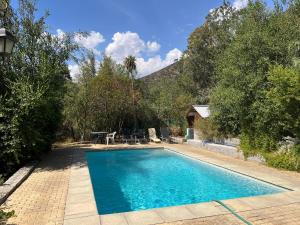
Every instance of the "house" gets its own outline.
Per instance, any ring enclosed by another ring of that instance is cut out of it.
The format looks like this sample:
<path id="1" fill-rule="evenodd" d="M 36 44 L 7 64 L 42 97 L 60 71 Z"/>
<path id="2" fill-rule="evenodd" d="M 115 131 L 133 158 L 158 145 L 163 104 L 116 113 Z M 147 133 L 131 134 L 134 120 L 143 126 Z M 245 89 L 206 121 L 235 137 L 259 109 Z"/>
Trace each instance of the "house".
<path id="1" fill-rule="evenodd" d="M 238 152 L 237 147 L 240 143 L 240 140 L 237 138 L 220 138 L 216 137 L 211 140 L 202 140 L 199 136 L 199 132 L 195 127 L 195 122 L 200 120 L 200 122 L 210 117 L 211 114 L 208 105 L 192 105 L 188 111 L 186 115 L 186 118 L 188 123 L 187 134 L 185 138 L 187 139 L 187 144 L 194 146 L 208 149 L 212 151 L 219 152 L 223 154 L 232 156 L 237 157 L 242 157 L 240 152 Z"/>
<path id="2" fill-rule="evenodd" d="M 187 132 L 186 139 L 198 139 L 198 135 L 196 133 L 194 129 L 194 126 L 195 122 L 201 118 L 204 119 L 208 118 L 210 115 L 209 105 L 192 105 L 188 111 L 186 117 L 188 123 L 188 127 Z"/>

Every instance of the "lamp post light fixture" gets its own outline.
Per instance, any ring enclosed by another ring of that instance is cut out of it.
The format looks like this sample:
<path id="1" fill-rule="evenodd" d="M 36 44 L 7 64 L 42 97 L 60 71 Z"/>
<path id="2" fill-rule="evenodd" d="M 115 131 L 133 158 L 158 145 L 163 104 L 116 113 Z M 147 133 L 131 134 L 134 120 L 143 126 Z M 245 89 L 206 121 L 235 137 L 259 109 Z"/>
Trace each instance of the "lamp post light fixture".
<path id="1" fill-rule="evenodd" d="M 0 28 L 0 56 L 7 56 L 11 54 L 15 43 L 15 39 L 13 35 L 8 31 L 4 28 Z"/>

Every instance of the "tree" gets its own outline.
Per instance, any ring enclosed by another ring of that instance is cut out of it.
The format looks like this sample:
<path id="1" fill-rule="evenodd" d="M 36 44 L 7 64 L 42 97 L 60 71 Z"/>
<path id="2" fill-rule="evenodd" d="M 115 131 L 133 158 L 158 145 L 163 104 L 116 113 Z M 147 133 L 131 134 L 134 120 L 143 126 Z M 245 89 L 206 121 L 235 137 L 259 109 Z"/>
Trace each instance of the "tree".
<path id="1" fill-rule="evenodd" d="M 131 56 L 126 57 L 124 61 L 124 65 L 127 70 L 131 76 L 132 79 L 134 79 L 134 76 L 136 72 L 136 59 L 135 57 L 130 55 Z"/>
<path id="2" fill-rule="evenodd" d="M 135 98 L 134 83 L 134 75 L 136 72 L 136 58 L 133 56 L 127 56 L 124 61 L 124 65 L 131 77 L 131 85 L 132 99 L 132 103 L 134 111 L 134 129 L 136 132 L 137 127 L 136 110 L 136 102 Z"/>
<path id="3" fill-rule="evenodd" d="M 65 108 L 64 112 L 65 118 L 65 126 L 74 134 L 75 138 L 78 138 L 78 134 L 85 139 L 89 137 L 89 133 L 94 130 L 118 131 L 120 133 L 124 125 L 128 126 L 132 126 L 131 122 L 133 119 L 133 112 L 131 100 L 131 85 L 132 81 L 125 70 L 124 66 L 116 64 L 110 57 L 104 56 L 101 62 L 98 70 L 96 76 L 90 77 L 86 83 L 80 82 L 76 83 L 70 82 L 68 85 L 68 91 L 65 96 Z M 86 70 L 80 69 L 81 73 Z M 86 65 L 86 63 L 82 63 L 82 65 Z"/>
<path id="4" fill-rule="evenodd" d="M 156 83 L 153 84 L 143 89 L 145 89 L 143 97 L 143 101 L 145 101 L 143 105 L 145 111 L 152 114 L 146 124 L 152 124 L 158 127 L 166 126 L 171 127 L 175 127 L 184 132 L 186 125 L 186 113 L 190 106 L 194 103 L 194 99 L 185 87 L 180 85 L 181 79 L 175 79 L 165 78 Z M 158 122 L 157 124 L 153 124 L 153 120 Z"/>
<path id="5" fill-rule="evenodd" d="M 182 60 L 183 62 L 183 73 L 188 74 L 197 86 L 192 91 L 194 96 L 197 97 L 197 102 L 203 104 L 209 103 L 209 90 L 213 87 L 216 74 L 216 62 L 219 56 L 233 40 L 235 25 L 238 13 L 231 7 L 229 3 L 224 2 L 224 4 L 210 12 L 206 19 L 205 23 L 201 26 L 195 29 L 188 39 L 188 47 Z"/>
<path id="6" fill-rule="evenodd" d="M 65 125 L 69 125 L 73 124 L 73 126 L 68 126 L 71 131 L 73 138 L 76 138 L 74 130 L 79 131 L 81 140 L 87 140 L 89 137 L 89 133 L 91 130 L 91 119 L 92 115 L 91 100 L 89 94 L 89 89 L 90 83 L 96 75 L 96 62 L 95 55 L 92 51 L 88 51 L 86 55 L 79 64 L 80 68 L 80 72 L 78 76 L 78 84 L 71 83 L 66 87 L 69 89 L 65 97 Z"/>
<path id="7" fill-rule="evenodd" d="M 13 55 L 9 58 L 0 60 L 1 65 L 0 76 L 5 86 L 0 95 L 0 173 L 7 175 L 14 171 L 18 166 L 31 159 L 39 157 L 41 153 L 51 149 L 51 145 L 55 138 L 55 134 L 60 125 L 62 114 L 62 101 L 65 89 L 65 83 L 69 77 L 69 73 L 67 63 L 73 51 L 77 50 L 77 46 L 73 44 L 71 35 L 66 34 L 62 37 L 52 36 L 46 29 L 46 23 L 47 13 L 39 19 L 35 17 L 36 10 L 34 1 L 26 0 L 21 0 L 19 6 L 18 13 L 11 10 L 11 14 L 7 23 L 7 28 L 15 34 L 17 41 Z"/>
<path id="8" fill-rule="evenodd" d="M 225 50 L 221 55 L 216 64 L 217 82 L 216 86 L 212 91 L 210 104 L 213 118 L 220 131 L 226 134 L 235 135 L 241 134 L 243 150 L 255 152 L 262 151 L 273 151 L 278 149 L 278 144 L 285 136 L 290 136 L 299 138 L 299 133 L 295 130 L 299 130 L 299 111 L 295 108 L 299 108 L 299 71 L 296 67 L 299 56 L 293 47 L 299 41 L 300 33 L 296 24 L 300 24 L 300 16 L 299 12 L 300 6 L 299 2 L 291 3 L 285 11 L 280 7 L 276 7 L 273 11 L 269 11 L 261 1 L 249 2 L 248 7 L 244 9 L 240 15 L 238 24 L 233 41 Z"/>
<path id="9" fill-rule="evenodd" d="M 95 55 L 92 51 L 88 51 L 86 56 L 82 61 L 80 67 L 80 75 L 78 80 L 82 83 L 86 83 L 92 78 L 96 76 L 96 60 Z"/>

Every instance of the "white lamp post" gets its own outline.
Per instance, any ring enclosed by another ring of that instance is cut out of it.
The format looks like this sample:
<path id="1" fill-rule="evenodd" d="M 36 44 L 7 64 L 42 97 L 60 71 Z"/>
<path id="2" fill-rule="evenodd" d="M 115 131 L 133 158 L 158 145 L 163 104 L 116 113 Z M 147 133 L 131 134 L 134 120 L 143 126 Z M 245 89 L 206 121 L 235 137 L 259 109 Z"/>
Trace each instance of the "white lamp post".
<path id="1" fill-rule="evenodd" d="M 13 35 L 8 31 L 4 28 L 0 28 L 0 56 L 7 56 L 11 54 L 15 43 L 15 39 Z"/>

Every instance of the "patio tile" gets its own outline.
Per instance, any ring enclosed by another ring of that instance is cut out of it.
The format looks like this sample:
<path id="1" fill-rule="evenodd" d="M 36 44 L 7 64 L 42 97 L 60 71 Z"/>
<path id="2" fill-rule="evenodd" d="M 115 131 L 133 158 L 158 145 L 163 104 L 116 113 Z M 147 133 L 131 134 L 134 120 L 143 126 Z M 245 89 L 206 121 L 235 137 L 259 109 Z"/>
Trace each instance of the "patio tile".
<path id="1" fill-rule="evenodd" d="M 144 211 L 140 211 L 124 213 L 125 216 L 128 223 L 128 225 L 145 225 L 156 224 L 164 222 L 164 220 L 160 217 L 158 213 L 153 210 L 146 210 Z"/>
<path id="2" fill-rule="evenodd" d="M 74 181 L 70 181 L 69 188 L 82 188 L 82 187 L 86 188 L 90 186 L 91 184 L 91 183 L 90 179 L 88 179 L 79 181 L 78 180 Z"/>
<path id="3" fill-rule="evenodd" d="M 88 212 L 82 212 L 75 214 L 64 215 L 64 220 L 66 220 L 78 218 L 85 217 L 96 216 L 98 215 L 99 217 L 98 212 L 90 211 L 86 211 Z"/>
<path id="4" fill-rule="evenodd" d="M 250 210 L 255 209 L 256 206 L 252 204 L 248 204 L 250 203 L 245 199 L 231 199 L 233 200 L 229 200 L 221 201 L 224 203 L 235 210 L 242 211 Z"/>
<path id="5" fill-rule="evenodd" d="M 122 214 L 117 214 L 101 215 L 100 217 L 101 225 L 128 225 L 128 224 L 124 215 L 121 213 Z"/>
<path id="6" fill-rule="evenodd" d="M 93 216 L 81 217 L 79 218 L 67 219 L 64 220 L 64 224 L 62 225 L 100 225 L 100 223 L 99 216 L 97 215 Z"/>
<path id="7" fill-rule="evenodd" d="M 177 207 L 170 207 L 155 209 L 155 210 L 159 215 L 165 222 L 169 222 L 181 220 L 190 219 L 196 218 L 198 216 L 196 216 L 184 206 L 179 206 Z"/>
<path id="8" fill-rule="evenodd" d="M 78 194 L 73 194 L 68 196 L 67 201 L 69 204 L 73 204 L 80 203 L 90 202 L 94 200 L 94 197 L 89 193 L 80 193 Z"/>
<path id="9" fill-rule="evenodd" d="M 65 211 L 65 215 L 79 214 L 84 213 L 96 212 L 97 211 L 93 203 L 87 202 L 82 202 L 84 203 L 72 204 L 67 205 Z"/>
<path id="10" fill-rule="evenodd" d="M 90 189 L 90 187 L 70 187 L 68 193 L 68 194 L 72 195 L 73 194 L 80 194 L 89 193 Z"/>
<path id="11" fill-rule="evenodd" d="M 198 217 L 204 217 L 217 215 L 224 214 L 228 213 L 228 211 L 219 205 L 215 203 L 209 202 L 211 203 L 204 203 L 196 204 L 186 205 L 186 208 L 194 215 Z"/>

